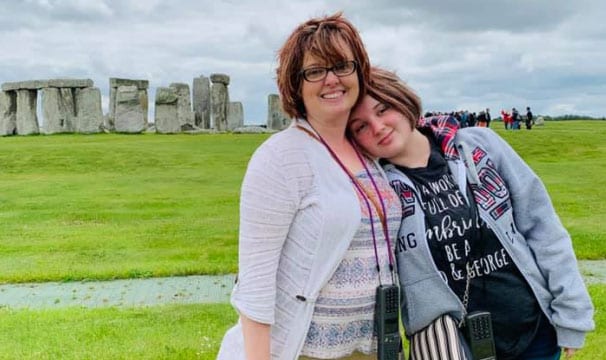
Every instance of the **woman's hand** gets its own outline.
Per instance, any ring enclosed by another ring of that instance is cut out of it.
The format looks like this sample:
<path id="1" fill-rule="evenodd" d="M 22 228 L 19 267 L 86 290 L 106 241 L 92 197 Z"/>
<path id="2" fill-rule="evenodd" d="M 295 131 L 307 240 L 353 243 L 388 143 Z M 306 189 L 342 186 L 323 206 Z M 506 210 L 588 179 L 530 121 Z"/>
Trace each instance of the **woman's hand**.
<path id="1" fill-rule="evenodd" d="M 567 359 L 571 359 L 574 355 L 577 350 L 578 349 L 572 348 L 563 348 L 566 360 Z"/>

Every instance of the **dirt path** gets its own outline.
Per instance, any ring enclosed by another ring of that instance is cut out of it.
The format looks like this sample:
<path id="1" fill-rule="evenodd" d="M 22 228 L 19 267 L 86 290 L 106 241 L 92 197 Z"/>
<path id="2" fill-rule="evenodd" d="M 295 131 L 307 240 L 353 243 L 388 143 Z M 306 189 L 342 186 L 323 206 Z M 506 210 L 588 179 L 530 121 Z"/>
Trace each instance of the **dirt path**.
<path id="1" fill-rule="evenodd" d="M 54 308 L 74 306 L 91 307 L 117 306 L 122 307 L 147 306 L 152 305 L 178 303 L 216 303 L 227 302 L 234 282 L 234 274 L 225 276 L 194 276 L 125 280 L 76 282 L 60 283 L 56 282 L 0 285 L 0 307 L 21 308 Z"/>
<path id="2" fill-rule="evenodd" d="M 19 308 L 56 308 L 80 306 L 85 307 L 101 307 L 110 306 L 125 307 L 146 306 L 164 304 L 213 303 L 227 303 L 233 286 L 235 275 L 226 275 L 222 276 L 196 276 L 161 278 L 87 282 L 76 282 L 60 283 L 56 282 L 0 285 L 0 307 Z M 606 283 L 606 260 L 580 261 L 579 266 L 587 284 Z"/>

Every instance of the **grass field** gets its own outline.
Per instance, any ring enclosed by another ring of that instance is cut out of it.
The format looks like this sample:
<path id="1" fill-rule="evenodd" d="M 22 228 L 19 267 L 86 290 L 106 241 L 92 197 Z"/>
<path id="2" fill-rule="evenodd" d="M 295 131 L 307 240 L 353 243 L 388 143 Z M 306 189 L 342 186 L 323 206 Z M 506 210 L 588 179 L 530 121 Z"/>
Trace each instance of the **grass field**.
<path id="1" fill-rule="evenodd" d="M 164 306 L 134 309 L 102 309 L 90 310 L 72 309 L 37 311 L 13 311 L 0 309 L 0 359 L 41 360 L 57 359 L 70 360 L 93 359 L 97 360 L 164 359 L 188 359 L 215 360 L 223 333 L 236 321 L 236 313 L 227 305 L 198 305 Z M 575 355 L 575 360 L 593 360 L 606 358 L 606 313 L 606 285 L 597 286 L 590 286 L 590 293 L 598 310 L 595 317 L 597 327 L 596 331 L 589 334 L 584 348 Z"/>
<path id="2" fill-rule="evenodd" d="M 503 136 L 542 178 L 550 194 L 555 207 L 562 221 L 571 234 L 577 255 L 580 259 L 606 259 L 606 223 L 602 220 L 606 215 L 606 166 L 604 166 L 606 157 L 606 121 L 569 121 L 567 122 L 549 122 L 543 127 L 535 127 L 530 131 L 507 131 L 497 128 L 499 134 Z"/>
<path id="3" fill-rule="evenodd" d="M 157 306 L 148 308 L 126 309 L 109 308 L 86 310 L 75 308 L 57 310 L 15 311 L 0 309 L 0 359 L 23 359 L 40 360 L 53 359 L 70 360 L 93 359 L 97 360 L 138 359 L 196 359 L 215 360 L 222 335 L 228 327 L 236 321 L 237 316 L 227 304 L 204 305 Z"/>
<path id="4" fill-rule="evenodd" d="M 0 223 L 3 230 L 0 234 L 0 282 L 125 278 L 174 275 L 227 273 L 236 271 L 238 201 L 239 187 L 250 155 L 266 136 L 225 134 L 196 136 L 124 135 L 105 134 L 92 136 L 68 135 L 0 138 Z"/>
<path id="5" fill-rule="evenodd" d="M 102 134 L 93 136 L 65 135 L 0 138 L 0 283 L 59 280 L 132 278 L 173 275 L 233 273 L 237 270 L 238 193 L 248 158 L 267 135 L 128 135 Z M 0 309 L 0 359 L 214 359 L 223 333 L 237 318 L 229 304 L 168 306 L 131 309 L 102 309 L 22 310 Z M 603 164 L 606 157 L 606 121 L 569 121 L 548 123 L 531 131 L 504 132 L 496 122 L 493 126 L 520 154 L 543 179 L 565 226 L 570 230 L 578 257 L 584 259 L 606 259 L 606 226 L 603 219 L 606 214 L 606 168 Z M 606 285 L 592 285 L 590 289 L 596 308 L 597 331 L 588 336 L 586 347 L 575 359 L 606 359 L 606 331 L 605 327 Z"/>
<path id="6" fill-rule="evenodd" d="M 104 134 L 91 136 L 67 135 L 0 138 L 0 240 L 0 282 L 27 282 L 32 281 L 128 278 L 175 275 L 232 273 L 237 271 L 238 193 L 249 156 L 267 135 L 135 135 Z M 586 259 L 606 259 L 606 223 L 602 220 L 606 212 L 606 167 L 602 166 L 606 153 L 606 121 L 569 121 L 548 123 L 531 131 L 506 132 L 495 124 L 496 128 L 528 162 L 544 180 L 562 220 L 571 232 L 578 257 Z"/>

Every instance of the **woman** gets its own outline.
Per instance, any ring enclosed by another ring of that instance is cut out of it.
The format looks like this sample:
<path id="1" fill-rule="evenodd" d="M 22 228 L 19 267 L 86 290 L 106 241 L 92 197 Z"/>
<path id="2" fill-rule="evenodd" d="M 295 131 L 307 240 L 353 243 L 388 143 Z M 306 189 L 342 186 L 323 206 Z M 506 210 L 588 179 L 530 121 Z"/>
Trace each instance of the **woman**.
<path id="1" fill-rule="evenodd" d="M 490 129 L 479 127 L 459 129 L 456 120 L 447 116 L 418 119 L 421 112 L 420 100 L 394 73 L 373 68 L 366 95 L 352 113 L 348 127 L 350 134 L 361 147 L 373 156 L 382 158 L 387 175 L 402 203 L 403 217 L 396 249 L 399 275 L 404 296 L 402 300 L 402 320 L 411 341 L 412 359 L 460 358 L 461 354 L 437 355 L 428 349 L 427 339 L 436 328 L 461 324 L 466 314 L 478 311 L 488 311 L 491 315 L 497 359 L 559 359 L 561 347 L 568 357 L 584 344 L 585 333 L 593 329 L 593 306 L 578 269 L 570 238 L 555 212 L 545 188 L 538 177 L 510 146 Z"/>
<path id="2" fill-rule="evenodd" d="M 369 60 L 358 32 L 340 13 L 329 17 L 309 20 L 295 29 L 278 53 L 277 81 L 284 111 L 296 119 L 290 127 L 274 135 L 258 148 L 250 161 L 242 186 L 240 211 L 239 258 L 239 277 L 232 294 L 232 303 L 240 315 L 239 324 L 226 333 L 218 359 L 296 359 L 300 356 L 327 359 L 371 359 L 376 350 L 376 340 L 372 333 L 376 289 L 379 284 L 397 284 L 393 247 L 401 216 L 399 201 L 377 164 L 364 157 L 345 136 L 350 111 L 364 92 L 364 82 L 369 73 Z"/>

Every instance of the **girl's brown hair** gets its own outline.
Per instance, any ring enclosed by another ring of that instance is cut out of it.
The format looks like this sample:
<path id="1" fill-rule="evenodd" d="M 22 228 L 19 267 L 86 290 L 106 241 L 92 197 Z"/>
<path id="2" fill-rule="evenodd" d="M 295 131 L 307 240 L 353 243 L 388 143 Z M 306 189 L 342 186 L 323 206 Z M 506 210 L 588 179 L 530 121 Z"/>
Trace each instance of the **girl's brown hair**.
<path id="1" fill-rule="evenodd" d="M 370 73 L 370 64 L 368 56 L 360 36 L 356 28 L 338 12 L 334 15 L 311 19 L 299 25 L 288 38 L 278 53 L 277 83 L 284 112 L 294 118 L 305 118 L 306 113 L 301 93 L 301 87 L 303 79 L 300 73 L 302 69 L 305 53 L 324 60 L 329 64 L 334 64 L 346 60 L 354 60 L 357 64 L 357 74 L 359 83 L 360 93 L 358 100 L 365 94 L 365 82 Z M 355 59 L 345 59 L 342 44 L 349 45 Z"/>
<path id="2" fill-rule="evenodd" d="M 422 112 L 421 98 L 393 72 L 376 67 L 372 67 L 369 79 L 366 89 L 366 94 L 372 97 L 379 102 L 388 105 L 404 115 L 410 122 L 411 128 L 414 128 L 417 124 Z"/>

